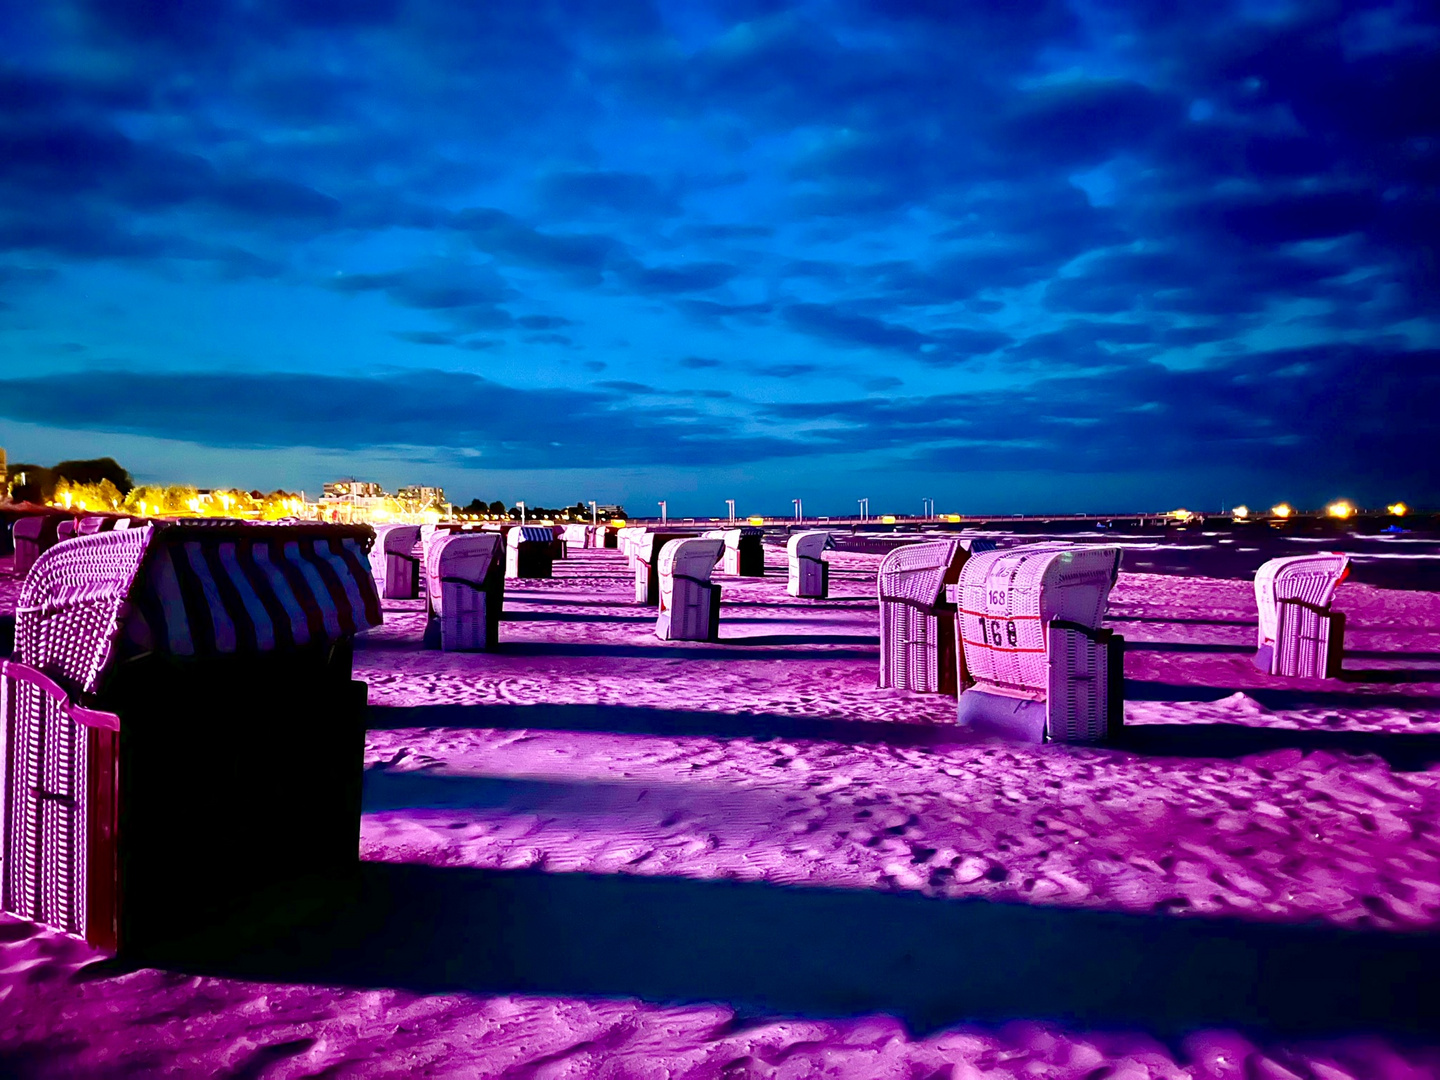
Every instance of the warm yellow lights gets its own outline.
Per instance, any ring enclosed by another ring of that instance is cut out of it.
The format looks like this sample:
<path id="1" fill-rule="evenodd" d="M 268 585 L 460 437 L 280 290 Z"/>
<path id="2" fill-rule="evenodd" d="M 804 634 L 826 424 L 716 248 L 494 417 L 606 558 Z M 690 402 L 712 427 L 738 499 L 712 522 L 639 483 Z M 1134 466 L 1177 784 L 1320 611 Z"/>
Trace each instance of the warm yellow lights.
<path id="1" fill-rule="evenodd" d="M 1188 522 L 1193 519 L 1195 515 L 1186 509 L 1180 508 L 1170 512 L 1167 516 L 1179 522 Z"/>
<path id="2" fill-rule="evenodd" d="M 1333 517 L 1341 519 L 1349 518 L 1354 515 L 1356 511 L 1354 506 L 1346 500 L 1337 500 L 1327 506 L 1326 511 L 1327 515 Z"/>
<path id="3" fill-rule="evenodd" d="M 627 523 L 625 519 L 613 519 L 610 523 L 610 525 L 618 528 L 621 527 L 625 527 Z"/>
<path id="4" fill-rule="evenodd" d="M 1282 502 L 1272 507 L 1270 512 L 1273 517 L 1284 519 L 1290 517 L 1294 511 L 1288 504 Z"/>
<path id="5" fill-rule="evenodd" d="M 764 524 L 764 518 L 759 516 L 752 516 L 747 519 L 749 524 L 753 526 L 760 526 Z"/>
<path id="6" fill-rule="evenodd" d="M 885 515 L 881 517 L 881 524 L 893 524 L 896 522 L 896 518 L 892 515 Z"/>
<path id="7" fill-rule="evenodd" d="M 946 521 L 950 523 L 958 523 L 963 520 L 962 515 L 956 514 L 948 514 L 946 517 Z"/>
<path id="8" fill-rule="evenodd" d="M 1408 506 L 1402 502 L 1397 502 L 1387 506 L 1388 513 L 1394 516 L 1404 516 L 1409 510 Z"/>
<path id="9" fill-rule="evenodd" d="M 1244 505 L 1240 505 L 1233 508 L 1231 513 L 1233 518 L 1237 520 L 1243 520 L 1249 517 L 1249 508 Z"/>

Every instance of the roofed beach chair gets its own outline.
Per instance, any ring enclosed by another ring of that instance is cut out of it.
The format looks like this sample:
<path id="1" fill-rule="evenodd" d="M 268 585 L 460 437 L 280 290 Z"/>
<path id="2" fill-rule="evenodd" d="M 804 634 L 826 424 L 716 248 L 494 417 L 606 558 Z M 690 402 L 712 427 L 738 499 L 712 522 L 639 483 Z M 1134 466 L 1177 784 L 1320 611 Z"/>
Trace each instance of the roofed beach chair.
<path id="1" fill-rule="evenodd" d="M 582 523 L 563 526 L 562 538 L 566 546 L 566 558 L 570 548 L 577 548 L 582 549 L 593 546 L 593 527 Z"/>
<path id="2" fill-rule="evenodd" d="M 657 637 L 666 640 L 718 641 L 721 588 L 710 580 L 714 567 L 723 555 L 724 539 L 693 538 L 666 543 L 659 554 L 660 609 L 655 631 Z"/>
<path id="3" fill-rule="evenodd" d="M 93 535 L 97 533 L 128 527 L 130 518 L 114 515 L 88 515 L 78 519 L 75 529 L 75 535 Z"/>
<path id="4" fill-rule="evenodd" d="M 794 534 L 787 540 L 787 556 L 788 568 L 787 593 L 792 596 L 807 598 L 828 598 L 829 576 L 829 567 L 822 557 L 823 551 L 835 547 L 831 533 L 824 531 L 808 531 Z"/>
<path id="5" fill-rule="evenodd" d="M 419 543 L 423 526 L 406 524 L 383 524 L 374 527 L 376 539 L 371 561 L 378 592 L 382 599 L 415 599 L 420 596 L 419 587 L 421 560 L 415 549 Z"/>
<path id="6" fill-rule="evenodd" d="M 647 530 L 631 540 L 635 578 L 635 603 L 654 605 L 659 604 L 660 592 L 659 558 L 665 545 L 673 541 L 697 538 L 696 532 L 652 532 Z"/>
<path id="7" fill-rule="evenodd" d="M 505 537 L 505 577 L 510 578 L 549 578 L 553 576 L 556 541 L 554 533 L 549 526 L 516 526 L 508 531 Z"/>
<path id="8" fill-rule="evenodd" d="M 1119 730 L 1123 705 L 1123 638 L 1101 627 L 1121 559 L 1120 547 L 1038 543 L 974 554 L 962 567 L 959 583 L 946 589 L 959 611 L 955 629 L 959 639 L 958 680 L 962 685 L 957 714 L 961 725 L 1023 741 L 1098 742 Z"/>
<path id="9" fill-rule="evenodd" d="M 765 563 L 763 543 L 764 529 L 752 526 L 744 526 L 723 531 L 725 546 L 722 569 L 724 573 L 737 576 L 764 577 Z"/>
<path id="10" fill-rule="evenodd" d="M 37 513 L 19 517 L 14 524 L 12 534 L 14 550 L 12 569 L 18 575 L 25 575 L 41 554 L 60 541 L 59 530 L 61 525 L 74 520 L 70 515 Z"/>
<path id="11" fill-rule="evenodd" d="M 482 651 L 494 649 L 498 643 L 498 630 L 503 606 L 505 574 L 500 535 L 494 532 L 468 532 L 437 536 L 426 550 L 425 575 L 429 617 L 425 634 L 425 644 L 447 651 Z"/>
<path id="12" fill-rule="evenodd" d="M 969 552 L 957 537 L 903 546 L 888 553 L 879 567 L 878 580 L 881 632 L 880 687 L 957 694 L 953 604 L 946 599 L 945 586 L 956 582 Z"/>
<path id="13" fill-rule="evenodd" d="M 617 530 L 617 548 L 626 557 L 628 567 L 634 569 L 640 539 L 647 531 L 645 527 L 635 526 L 626 526 Z"/>
<path id="14" fill-rule="evenodd" d="M 1344 614 L 1329 610 L 1336 590 L 1349 574 L 1349 557 L 1338 552 L 1273 559 L 1261 565 L 1255 576 L 1255 591 L 1259 617 L 1255 666 L 1273 675 L 1297 677 L 1331 677 L 1339 674 L 1343 654 Z"/>
<path id="15" fill-rule="evenodd" d="M 111 950 L 167 936 L 183 926 L 203 926 L 224 903 L 270 881 L 301 873 L 352 869 L 358 865 L 366 687 L 351 680 L 352 637 L 382 619 L 367 560 L 372 534 L 367 526 L 230 524 L 221 527 L 160 523 L 76 538 L 42 553 L 23 585 L 17 612 L 14 659 L 0 663 L 0 908 Z"/>

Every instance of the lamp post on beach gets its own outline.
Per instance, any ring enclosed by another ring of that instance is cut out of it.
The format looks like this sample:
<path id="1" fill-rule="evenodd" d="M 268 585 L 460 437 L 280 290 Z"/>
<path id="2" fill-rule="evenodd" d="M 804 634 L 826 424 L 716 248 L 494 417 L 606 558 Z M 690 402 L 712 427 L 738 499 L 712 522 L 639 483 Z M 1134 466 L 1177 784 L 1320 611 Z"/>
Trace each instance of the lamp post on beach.
<path id="1" fill-rule="evenodd" d="M 521 523 L 523 527 L 526 522 L 526 504 L 522 501 L 517 501 L 517 506 L 521 512 Z"/>
<path id="2" fill-rule="evenodd" d="M 592 512 L 592 525 L 598 525 L 598 517 L 597 500 L 590 500 L 589 502 Z"/>
<path id="3" fill-rule="evenodd" d="M 862 524 L 868 521 L 868 498 L 861 498 L 857 500 L 860 507 L 860 518 Z"/>
<path id="4" fill-rule="evenodd" d="M 666 523 L 667 519 L 667 501 L 661 500 L 658 504 L 661 509 L 661 521 L 662 525 Z"/>
<path id="5" fill-rule="evenodd" d="M 792 499 L 795 509 L 795 520 L 797 524 L 803 524 L 803 506 L 801 498 Z"/>
<path id="6" fill-rule="evenodd" d="M 735 520 L 735 499 L 725 499 L 728 509 L 728 522 L 733 525 Z"/>

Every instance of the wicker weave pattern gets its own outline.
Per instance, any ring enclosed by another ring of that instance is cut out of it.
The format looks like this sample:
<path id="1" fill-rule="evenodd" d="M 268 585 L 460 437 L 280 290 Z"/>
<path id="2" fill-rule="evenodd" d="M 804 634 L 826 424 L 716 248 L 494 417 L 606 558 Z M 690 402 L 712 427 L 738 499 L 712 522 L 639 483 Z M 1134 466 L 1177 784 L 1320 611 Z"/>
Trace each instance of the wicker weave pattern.
<path id="1" fill-rule="evenodd" d="M 938 692 L 945 683 L 941 669 L 942 637 L 952 632 L 947 618 L 943 627 L 940 616 L 946 578 L 957 572 L 956 561 L 965 557 L 958 538 L 901 547 L 889 553 L 881 563 L 878 578 L 881 630 L 880 686 L 924 692 Z"/>

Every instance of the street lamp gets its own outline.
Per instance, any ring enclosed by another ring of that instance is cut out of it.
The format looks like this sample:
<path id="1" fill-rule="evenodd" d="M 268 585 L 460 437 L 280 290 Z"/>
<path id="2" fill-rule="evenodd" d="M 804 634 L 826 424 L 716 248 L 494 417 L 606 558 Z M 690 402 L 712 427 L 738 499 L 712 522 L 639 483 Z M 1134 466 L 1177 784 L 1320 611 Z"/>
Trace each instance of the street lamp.
<path id="1" fill-rule="evenodd" d="M 860 507 L 860 514 L 861 522 L 864 523 L 868 521 L 868 497 L 857 499 Z"/>
<path id="2" fill-rule="evenodd" d="M 594 500 L 590 500 L 589 504 L 592 510 L 592 525 L 598 525 L 598 513 L 597 502 Z"/>
<path id="3" fill-rule="evenodd" d="M 803 507 L 801 498 L 791 499 L 795 507 L 795 519 L 797 524 L 803 524 Z"/>
<path id="4" fill-rule="evenodd" d="M 521 521 L 522 527 L 526 524 L 526 505 L 524 501 L 517 501 L 517 505 L 521 512 Z"/>
<path id="5" fill-rule="evenodd" d="M 728 522 L 733 525 L 735 521 L 735 499 L 725 499 L 728 509 Z"/>
<path id="6" fill-rule="evenodd" d="M 667 519 L 667 501 L 661 500 L 658 504 L 661 509 L 661 521 L 662 525 L 666 523 Z"/>

